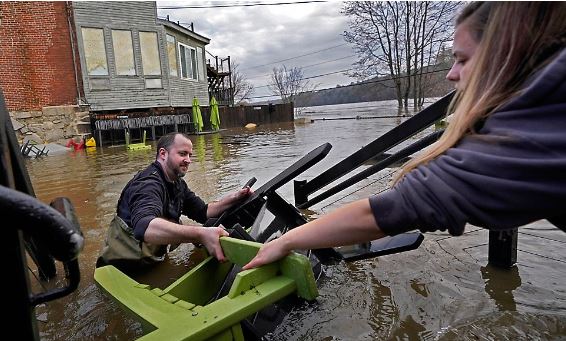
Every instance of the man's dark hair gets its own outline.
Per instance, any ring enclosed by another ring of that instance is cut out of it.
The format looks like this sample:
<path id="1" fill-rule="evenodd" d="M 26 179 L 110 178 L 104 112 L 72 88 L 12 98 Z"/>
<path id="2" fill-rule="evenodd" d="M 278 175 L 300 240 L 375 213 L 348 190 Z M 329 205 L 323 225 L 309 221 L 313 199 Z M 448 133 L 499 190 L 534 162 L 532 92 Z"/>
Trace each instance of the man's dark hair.
<path id="1" fill-rule="evenodd" d="M 190 140 L 190 139 L 186 134 L 179 132 L 172 132 L 163 136 L 158 140 L 157 145 L 156 160 L 159 156 L 159 151 L 162 147 L 163 148 L 168 151 L 169 151 L 170 146 L 174 143 L 174 140 L 177 135 L 181 135 L 186 138 Z"/>

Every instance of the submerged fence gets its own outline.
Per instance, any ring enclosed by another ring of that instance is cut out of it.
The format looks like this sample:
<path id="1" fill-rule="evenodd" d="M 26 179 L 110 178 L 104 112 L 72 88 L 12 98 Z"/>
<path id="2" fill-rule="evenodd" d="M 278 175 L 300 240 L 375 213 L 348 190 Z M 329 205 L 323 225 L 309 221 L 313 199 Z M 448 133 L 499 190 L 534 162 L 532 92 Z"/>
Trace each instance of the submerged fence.
<path id="1" fill-rule="evenodd" d="M 149 110 L 126 114 L 122 113 L 111 114 L 107 113 L 95 113 L 91 115 L 93 134 L 99 147 L 105 144 L 125 144 L 125 131 L 129 129 L 131 141 L 141 140 L 145 129 L 149 132 L 148 138 L 154 140 L 170 132 L 177 131 L 189 134 L 195 133 L 191 111 L 191 108 L 176 109 L 174 114 L 161 114 L 157 111 L 151 112 Z M 249 106 L 225 107 L 219 107 L 220 129 L 242 127 L 248 123 L 263 124 L 289 122 L 294 121 L 294 107 L 292 102 L 285 104 L 276 104 Z M 211 131 L 210 112 L 210 107 L 200 107 L 204 126 L 204 132 Z"/>
<path id="2" fill-rule="evenodd" d="M 100 130 L 135 128 L 166 125 L 183 124 L 191 123 L 191 119 L 190 115 L 165 115 L 163 116 L 157 116 L 141 117 L 121 119 L 117 119 L 99 120 L 95 121 L 95 129 Z"/>

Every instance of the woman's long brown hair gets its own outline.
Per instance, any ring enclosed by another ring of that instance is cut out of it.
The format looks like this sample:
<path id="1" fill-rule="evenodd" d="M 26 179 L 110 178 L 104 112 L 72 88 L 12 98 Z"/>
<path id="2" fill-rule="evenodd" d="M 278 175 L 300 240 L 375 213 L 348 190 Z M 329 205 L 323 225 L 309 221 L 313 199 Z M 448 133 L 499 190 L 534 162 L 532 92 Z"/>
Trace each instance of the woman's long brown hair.
<path id="1" fill-rule="evenodd" d="M 453 106 L 453 118 L 444 133 L 438 141 L 418 156 L 404 165 L 395 181 L 399 181 L 404 175 L 419 166 L 427 163 L 458 143 L 466 135 L 475 134 L 474 125 L 480 120 L 487 117 L 519 93 L 524 82 L 534 73 L 552 60 L 556 54 L 566 46 L 566 2 L 500 2 L 493 3 L 485 32 L 476 52 L 469 62 L 473 66 L 467 86 L 457 94 Z"/>

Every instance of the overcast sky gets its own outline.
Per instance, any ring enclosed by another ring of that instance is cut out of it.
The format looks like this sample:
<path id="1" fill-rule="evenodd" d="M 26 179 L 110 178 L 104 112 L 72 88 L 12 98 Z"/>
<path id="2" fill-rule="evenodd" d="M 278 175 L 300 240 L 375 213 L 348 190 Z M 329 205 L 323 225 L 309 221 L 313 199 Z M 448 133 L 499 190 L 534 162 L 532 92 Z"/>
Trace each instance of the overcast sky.
<path id="1" fill-rule="evenodd" d="M 282 3 L 295 2 L 297 0 L 283 0 L 279 1 L 157 1 L 158 17 L 165 18 L 168 14 L 171 21 L 188 24 L 193 23 L 195 32 L 211 39 L 210 44 L 206 46 L 206 51 L 223 58 L 229 56 L 239 65 L 239 69 L 256 88 L 251 101 L 262 101 L 272 98 L 267 86 L 273 67 L 285 64 L 288 67 L 302 67 L 305 77 L 310 77 L 350 69 L 356 57 L 349 44 L 344 41 L 342 34 L 347 28 L 347 17 L 340 13 L 343 2 L 335 1 L 240 7 L 192 8 L 164 9 L 163 7 L 208 7 L 221 5 Z M 311 84 L 317 84 L 317 89 L 328 88 L 347 84 L 356 80 L 340 73 L 310 79 Z"/>

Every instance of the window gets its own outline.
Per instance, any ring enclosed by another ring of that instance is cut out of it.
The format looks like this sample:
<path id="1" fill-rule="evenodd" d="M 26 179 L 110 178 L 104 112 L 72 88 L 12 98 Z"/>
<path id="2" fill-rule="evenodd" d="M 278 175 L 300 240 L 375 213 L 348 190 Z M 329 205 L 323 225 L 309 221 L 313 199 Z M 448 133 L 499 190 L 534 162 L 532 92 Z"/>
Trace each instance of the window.
<path id="1" fill-rule="evenodd" d="M 105 76 L 109 75 L 108 68 L 105 45 L 104 42 L 104 36 L 103 29 L 99 28 L 85 28 L 81 28 L 86 64 L 86 69 L 89 76 Z"/>
<path id="2" fill-rule="evenodd" d="M 197 80 L 199 79 L 198 75 L 197 56 L 195 49 L 186 45 L 179 43 L 179 49 L 181 72 L 181 77 L 191 79 Z"/>
<path id="3" fill-rule="evenodd" d="M 140 44 L 142 59 L 143 74 L 146 76 L 161 76 L 161 65 L 159 55 L 159 51 L 156 32 L 139 32 L 140 40 Z"/>
<path id="4" fill-rule="evenodd" d="M 178 76 L 177 65 L 177 56 L 175 46 L 175 37 L 171 35 L 167 34 L 166 36 L 167 42 L 167 51 L 169 67 L 169 75 L 177 77 Z"/>
<path id="5" fill-rule="evenodd" d="M 197 52 L 198 72 L 198 80 L 206 79 L 204 75 L 203 77 L 203 73 L 205 69 L 203 64 L 204 58 L 203 54 L 203 50 L 201 47 L 197 47 Z"/>
<path id="6" fill-rule="evenodd" d="M 112 30 L 112 36 L 114 53 L 116 68 L 116 75 L 125 75 L 127 76 L 136 75 L 132 40 L 131 31 L 125 30 Z"/>

